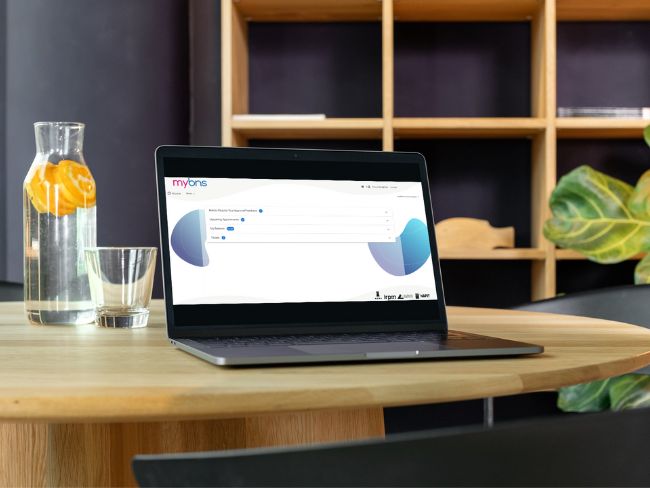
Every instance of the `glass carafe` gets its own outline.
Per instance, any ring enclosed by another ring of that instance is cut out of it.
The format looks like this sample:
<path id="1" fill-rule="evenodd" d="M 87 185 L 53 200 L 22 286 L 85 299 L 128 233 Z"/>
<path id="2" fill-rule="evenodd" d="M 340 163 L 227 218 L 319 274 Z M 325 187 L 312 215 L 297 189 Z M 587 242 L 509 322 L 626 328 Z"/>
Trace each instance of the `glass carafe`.
<path id="1" fill-rule="evenodd" d="M 36 156 L 25 179 L 23 188 L 24 230 L 24 274 L 25 308 L 29 322 L 36 324 L 76 324 L 89 323 L 94 320 L 94 310 L 91 300 L 84 254 L 84 248 L 96 246 L 96 189 L 94 180 L 84 160 L 83 151 L 84 124 L 67 122 L 38 122 L 34 124 L 36 143 Z"/>

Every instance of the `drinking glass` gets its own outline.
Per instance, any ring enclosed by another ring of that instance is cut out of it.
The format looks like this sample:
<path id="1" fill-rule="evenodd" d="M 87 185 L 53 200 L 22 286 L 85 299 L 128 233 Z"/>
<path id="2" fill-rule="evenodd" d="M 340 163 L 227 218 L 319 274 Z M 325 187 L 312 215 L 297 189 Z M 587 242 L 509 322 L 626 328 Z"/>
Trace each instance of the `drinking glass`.
<path id="1" fill-rule="evenodd" d="M 91 295 L 95 310 L 95 317 L 97 325 L 104 327 L 129 328 L 146 327 L 148 320 L 149 312 L 148 308 L 151 298 L 157 249 L 153 247 L 95 247 L 85 249 L 86 261 Z"/>

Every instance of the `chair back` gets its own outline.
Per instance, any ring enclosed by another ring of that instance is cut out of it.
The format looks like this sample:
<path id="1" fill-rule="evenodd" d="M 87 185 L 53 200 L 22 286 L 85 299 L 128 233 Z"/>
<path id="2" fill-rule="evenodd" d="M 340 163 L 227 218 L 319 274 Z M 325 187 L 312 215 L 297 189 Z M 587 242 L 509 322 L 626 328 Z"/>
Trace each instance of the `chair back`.
<path id="1" fill-rule="evenodd" d="M 603 413 L 497 425 L 493 429 L 467 428 L 396 435 L 392 438 L 305 447 L 269 448 L 187 454 L 151 455 L 136 456 L 133 463 L 135 476 L 140 486 L 212 486 L 217 487 L 282 486 L 286 487 L 311 486 L 624 486 L 632 485 L 650 486 L 650 468 L 646 452 L 650 431 L 650 408 L 630 411 Z"/>
<path id="2" fill-rule="evenodd" d="M 528 303 L 514 307 L 512 309 L 531 311 L 578 315 L 589 317 L 629 323 L 650 328 L 650 285 L 628 285 L 624 286 L 614 287 L 593 290 L 560 296 L 544 300 Z"/>
<path id="3" fill-rule="evenodd" d="M 650 285 L 627 285 L 593 290 L 565 295 L 512 307 L 516 310 L 520 310 L 583 316 L 587 317 L 624 322 L 644 327 L 650 329 Z M 650 374 L 650 365 L 635 372 L 642 374 Z"/>

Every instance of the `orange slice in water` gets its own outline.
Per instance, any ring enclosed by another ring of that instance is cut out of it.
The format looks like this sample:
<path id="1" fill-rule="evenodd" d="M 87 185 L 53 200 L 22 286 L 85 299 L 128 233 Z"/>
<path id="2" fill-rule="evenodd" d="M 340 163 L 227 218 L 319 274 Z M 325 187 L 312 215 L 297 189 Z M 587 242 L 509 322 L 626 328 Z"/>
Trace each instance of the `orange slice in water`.
<path id="1" fill-rule="evenodd" d="M 32 204 L 39 213 L 48 212 L 48 208 L 47 201 L 41 189 L 41 185 L 43 180 L 46 166 L 53 164 L 48 162 L 36 168 L 33 174 L 25 186 L 26 191 Z"/>
<path id="2" fill-rule="evenodd" d="M 86 208 L 94 206 L 96 202 L 96 187 L 94 179 L 90 171 L 87 166 L 71 160 L 63 160 L 58 163 L 54 175 L 56 183 L 59 185 L 61 193 L 68 203 L 77 207 Z"/>
<path id="3" fill-rule="evenodd" d="M 51 163 L 47 162 L 36 169 L 30 181 L 26 186 L 26 190 L 35 209 L 40 213 L 49 212 L 56 216 L 63 216 L 74 212 L 75 206 L 68 202 L 62 193 L 60 185 L 56 183 L 56 177 L 57 167 Z"/>

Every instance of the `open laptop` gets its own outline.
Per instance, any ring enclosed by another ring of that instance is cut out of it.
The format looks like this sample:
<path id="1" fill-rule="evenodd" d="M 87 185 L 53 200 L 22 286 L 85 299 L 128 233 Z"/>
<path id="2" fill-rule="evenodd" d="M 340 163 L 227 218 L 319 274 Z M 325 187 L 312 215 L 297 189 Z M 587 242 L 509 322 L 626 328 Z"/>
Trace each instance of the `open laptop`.
<path id="1" fill-rule="evenodd" d="M 543 352 L 541 346 L 448 330 L 425 160 L 419 153 L 163 146 L 155 151 L 165 299 L 168 334 L 173 345 L 216 365 L 245 365 L 520 355 Z"/>

